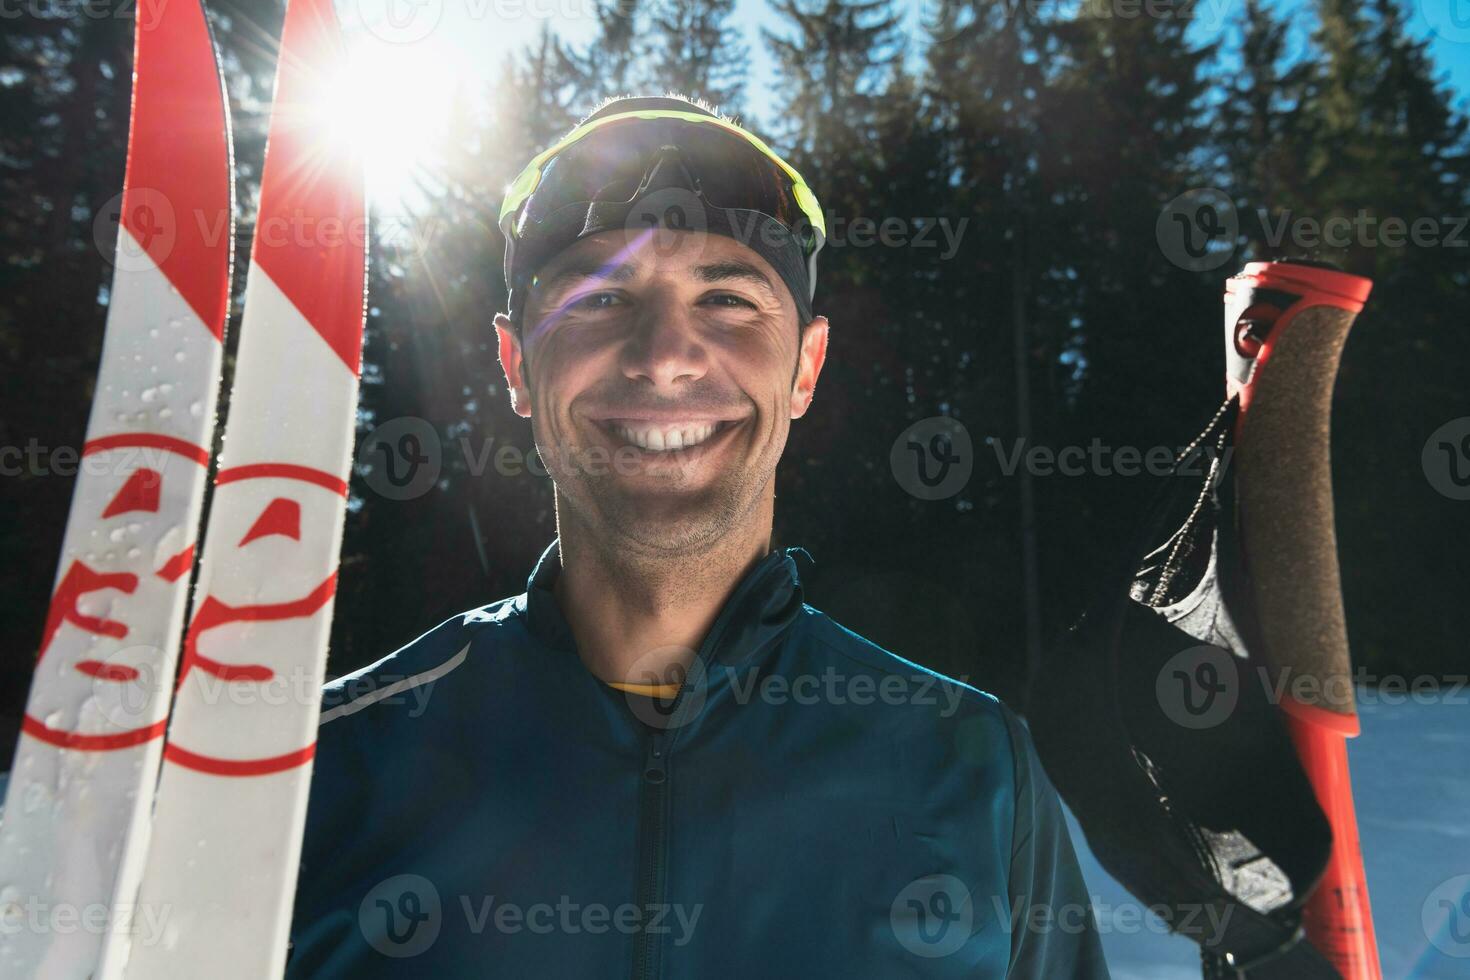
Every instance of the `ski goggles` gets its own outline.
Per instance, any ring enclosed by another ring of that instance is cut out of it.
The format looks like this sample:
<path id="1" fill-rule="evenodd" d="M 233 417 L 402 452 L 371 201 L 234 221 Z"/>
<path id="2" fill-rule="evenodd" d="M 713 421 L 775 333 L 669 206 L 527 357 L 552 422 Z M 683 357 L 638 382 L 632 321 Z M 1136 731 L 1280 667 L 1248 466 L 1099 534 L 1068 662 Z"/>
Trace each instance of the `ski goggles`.
<path id="1" fill-rule="evenodd" d="M 816 258 L 826 239 L 825 222 L 818 201 L 800 174 L 759 138 L 715 116 L 673 109 L 640 109 L 593 118 L 532 160 L 509 186 L 498 220 L 506 243 L 505 270 L 511 318 L 518 321 L 538 267 L 578 239 L 595 232 L 656 223 L 723 234 L 742 242 L 767 260 L 790 289 L 804 323 L 809 319 L 816 278 Z M 670 188 L 676 189 L 674 213 L 684 212 L 685 225 L 637 208 Z"/>

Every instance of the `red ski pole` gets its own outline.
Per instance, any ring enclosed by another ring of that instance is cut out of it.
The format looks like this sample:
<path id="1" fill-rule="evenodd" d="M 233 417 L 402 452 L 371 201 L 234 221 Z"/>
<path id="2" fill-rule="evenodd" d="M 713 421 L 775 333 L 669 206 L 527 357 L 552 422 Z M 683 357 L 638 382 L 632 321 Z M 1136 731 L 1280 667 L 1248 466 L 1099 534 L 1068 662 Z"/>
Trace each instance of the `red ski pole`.
<path id="1" fill-rule="evenodd" d="M 1333 516 L 1329 437 L 1331 398 L 1345 337 L 1372 290 L 1370 280 L 1316 266 L 1288 262 L 1252 263 L 1225 285 L 1227 393 L 1239 393 L 1241 410 L 1236 429 L 1240 522 L 1250 590 L 1260 624 L 1262 653 L 1294 744 L 1335 837 L 1329 864 L 1302 912 L 1307 937 L 1347 980 L 1380 980 L 1381 975 L 1348 769 L 1346 739 L 1359 733 L 1342 601 Z"/>

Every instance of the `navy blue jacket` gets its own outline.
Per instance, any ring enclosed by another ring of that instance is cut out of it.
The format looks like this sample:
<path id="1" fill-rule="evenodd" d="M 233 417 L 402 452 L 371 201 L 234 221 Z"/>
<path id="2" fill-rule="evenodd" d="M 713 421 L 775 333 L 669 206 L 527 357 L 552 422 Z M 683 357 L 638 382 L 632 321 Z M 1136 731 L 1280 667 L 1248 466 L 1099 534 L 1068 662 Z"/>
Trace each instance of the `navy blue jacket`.
<path id="1" fill-rule="evenodd" d="M 561 566 L 554 543 L 537 565 L 525 593 L 454 617 L 390 656 L 326 687 L 292 931 L 289 978 L 664 978 L 674 980 L 768 977 L 1014 977 L 1088 980 L 1107 976 L 1090 904 L 1059 807 L 1024 727 L 998 699 L 889 654 L 804 603 L 792 552 L 773 551 L 746 575 L 720 613 L 673 703 L 617 691 L 585 670 L 550 587 Z"/>

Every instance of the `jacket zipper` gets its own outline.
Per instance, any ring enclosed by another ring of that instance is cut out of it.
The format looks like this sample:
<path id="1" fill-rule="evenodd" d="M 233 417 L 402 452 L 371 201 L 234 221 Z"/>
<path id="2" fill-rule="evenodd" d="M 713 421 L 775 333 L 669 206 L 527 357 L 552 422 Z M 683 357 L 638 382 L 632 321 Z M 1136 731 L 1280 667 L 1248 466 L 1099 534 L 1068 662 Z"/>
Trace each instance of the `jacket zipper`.
<path id="1" fill-rule="evenodd" d="M 640 913 L 640 928 L 634 938 L 632 978 L 636 980 L 657 980 L 661 975 L 661 935 L 649 932 L 650 919 L 656 915 L 661 923 L 668 916 L 657 916 L 664 901 L 668 842 L 669 782 L 668 756 L 672 746 L 672 734 L 682 722 L 681 712 L 686 687 L 682 684 L 670 707 L 668 718 L 674 726 L 668 730 L 652 730 L 648 737 L 641 780 L 639 809 L 637 902 Z M 730 600 L 725 612 L 718 618 L 696 656 L 706 666 L 714 649 L 750 593 L 771 570 L 762 568 Z"/>
<path id="2" fill-rule="evenodd" d="M 661 937 L 648 930 L 652 921 L 662 921 L 663 917 L 652 920 L 663 901 L 664 877 L 667 843 L 668 773 L 665 732 L 652 732 L 648 738 L 641 784 L 639 830 L 637 903 L 640 913 L 640 928 L 634 939 L 633 980 L 655 980 L 660 974 Z"/>

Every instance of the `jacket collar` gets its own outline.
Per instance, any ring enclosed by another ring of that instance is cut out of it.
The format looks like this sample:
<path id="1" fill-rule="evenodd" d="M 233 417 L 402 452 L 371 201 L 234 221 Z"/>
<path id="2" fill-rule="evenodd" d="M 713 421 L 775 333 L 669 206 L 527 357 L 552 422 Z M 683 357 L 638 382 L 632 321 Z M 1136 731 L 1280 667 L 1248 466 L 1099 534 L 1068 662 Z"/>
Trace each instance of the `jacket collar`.
<path id="1" fill-rule="evenodd" d="M 803 593 L 795 558 L 799 555 L 812 560 L 803 548 L 773 549 L 741 579 L 717 617 L 698 654 L 705 667 L 718 663 L 732 666 L 743 663 L 768 646 L 792 624 L 803 608 Z M 551 589 L 561 569 L 558 538 L 551 543 L 538 560 L 528 580 L 526 592 L 526 614 L 528 629 L 539 642 L 554 649 L 574 650 L 573 635 Z"/>

